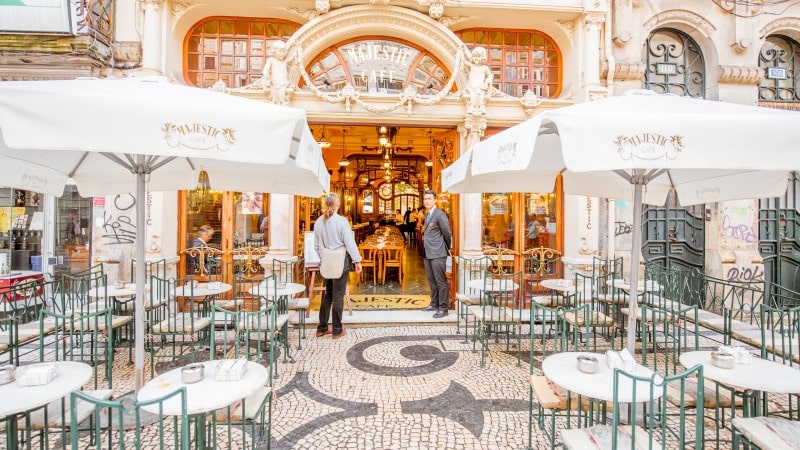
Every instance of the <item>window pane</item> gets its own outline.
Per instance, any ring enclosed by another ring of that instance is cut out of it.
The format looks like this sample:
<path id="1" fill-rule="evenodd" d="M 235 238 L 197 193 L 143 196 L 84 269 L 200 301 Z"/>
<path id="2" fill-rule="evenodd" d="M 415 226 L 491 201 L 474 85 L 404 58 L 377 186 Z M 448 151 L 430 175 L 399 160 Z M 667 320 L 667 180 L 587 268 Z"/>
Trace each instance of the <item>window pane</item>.
<path id="1" fill-rule="evenodd" d="M 218 22 L 214 20 L 205 23 L 204 28 L 204 32 L 207 34 L 217 34 L 218 30 Z"/>
<path id="2" fill-rule="evenodd" d="M 234 44 L 232 40 L 222 40 L 221 43 L 221 49 L 220 53 L 223 55 L 233 55 L 234 53 Z"/>
<path id="3" fill-rule="evenodd" d="M 234 33 L 233 21 L 231 20 L 220 20 L 219 25 L 219 34 L 222 35 L 233 35 Z"/>
<path id="4" fill-rule="evenodd" d="M 250 34 L 250 22 L 248 21 L 237 20 L 235 23 L 236 28 L 235 31 L 236 34 L 242 36 L 246 36 Z"/>

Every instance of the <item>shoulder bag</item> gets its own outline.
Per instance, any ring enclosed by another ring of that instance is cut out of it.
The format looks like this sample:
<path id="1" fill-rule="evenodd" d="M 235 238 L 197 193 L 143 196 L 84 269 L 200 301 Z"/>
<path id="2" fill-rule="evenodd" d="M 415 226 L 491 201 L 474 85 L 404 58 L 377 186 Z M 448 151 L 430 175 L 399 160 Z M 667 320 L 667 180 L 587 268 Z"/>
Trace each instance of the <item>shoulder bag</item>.
<path id="1" fill-rule="evenodd" d="M 321 239 L 320 254 L 320 266 L 319 270 L 322 277 L 326 279 L 340 279 L 344 271 L 345 256 L 347 252 L 346 250 L 346 246 L 343 245 L 336 249 L 329 249 L 325 246 L 324 237 L 324 228 L 323 231 L 320 235 Z"/>

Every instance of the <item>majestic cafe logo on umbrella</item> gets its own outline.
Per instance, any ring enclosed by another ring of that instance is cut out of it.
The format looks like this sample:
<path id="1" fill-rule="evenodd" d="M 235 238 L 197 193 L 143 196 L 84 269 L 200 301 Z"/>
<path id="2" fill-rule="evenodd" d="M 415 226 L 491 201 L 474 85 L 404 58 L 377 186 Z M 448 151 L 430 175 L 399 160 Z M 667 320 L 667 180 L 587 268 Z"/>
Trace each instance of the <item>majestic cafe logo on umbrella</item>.
<path id="1" fill-rule="evenodd" d="M 221 152 L 226 152 L 236 140 L 234 129 L 228 128 L 220 129 L 213 126 L 195 123 L 191 124 L 176 125 L 171 123 L 165 123 L 162 128 L 167 145 L 172 148 L 183 147 L 194 150 L 210 150 L 215 148 Z"/>
<path id="2" fill-rule="evenodd" d="M 516 142 L 508 142 L 498 147 L 498 162 L 500 166 L 503 166 L 511 163 L 515 160 L 517 151 L 517 147 L 518 143 Z"/>
<path id="3" fill-rule="evenodd" d="M 624 160 L 629 160 L 633 158 L 652 161 L 663 158 L 672 160 L 677 158 L 678 154 L 683 148 L 682 137 L 678 135 L 666 136 L 655 133 L 641 133 L 641 134 L 630 136 L 619 135 L 613 143 L 617 146 L 620 157 Z"/>

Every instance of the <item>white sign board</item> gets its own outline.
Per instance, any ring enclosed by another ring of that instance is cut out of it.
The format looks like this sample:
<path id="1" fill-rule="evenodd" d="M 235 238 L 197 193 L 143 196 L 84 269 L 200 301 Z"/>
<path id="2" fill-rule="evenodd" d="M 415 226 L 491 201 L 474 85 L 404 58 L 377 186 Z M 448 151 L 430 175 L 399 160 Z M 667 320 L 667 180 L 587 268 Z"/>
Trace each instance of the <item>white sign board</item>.
<path id="1" fill-rule="evenodd" d="M 0 5 L 0 32 L 33 32 L 56 33 L 72 33 L 72 26 L 70 14 L 71 0 L 1 0 Z"/>
<path id="2" fill-rule="evenodd" d="M 304 259 L 306 266 L 311 264 L 318 265 L 320 262 L 320 258 L 318 254 L 315 249 L 315 232 L 309 231 L 304 233 Z"/>

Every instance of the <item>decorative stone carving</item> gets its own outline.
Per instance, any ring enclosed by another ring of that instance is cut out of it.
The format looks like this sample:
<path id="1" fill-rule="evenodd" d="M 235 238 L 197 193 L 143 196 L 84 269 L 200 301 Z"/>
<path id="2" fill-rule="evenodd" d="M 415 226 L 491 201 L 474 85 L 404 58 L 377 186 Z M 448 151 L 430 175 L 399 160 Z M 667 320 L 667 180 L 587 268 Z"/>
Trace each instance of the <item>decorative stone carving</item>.
<path id="1" fill-rule="evenodd" d="M 329 12 L 330 8 L 330 1 L 328 0 L 316 0 L 315 3 L 316 12 L 321 15 L 326 13 Z"/>
<path id="2" fill-rule="evenodd" d="M 226 94 L 230 94 L 231 90 L 226 84 L 223 80 L 219 80 L 216 82 L 210 87 L 208 89 L 213 91 L 222 93 Z"/>
<path id="3" fill-rule="evenodd" d="M 260 81 L 262 89 L 267 93 L 270 101 L 275 104 L 284 105 L 288 105 L 291 97 L 294 92 L 294 87 L 288 78 L 288 62 L 286 57 L 287 53 L 286 43 L 282 41 L 274 41 L 271 46 L 271 51 L 272 55 L 267 59 L 262 72 L 262 77 Z"/>
<path id="4" fill-rule="evenodd" d="M 142 60 L 142 50 L 141 43 L 137 41 L 133 41 L 131 42 L 115 42 L 111 45 L 114 67 L 121 68 L 131 68 L 139 66 Z"/>
<path id="5" fill-rule="evenodd" d="M 654 29 L 663 27 L 673 23 L 680 23 L 688 25 L 698 30 L 704 37 L 709 38 L 717 28 L 705 18 L 689 11 L 681 10 L 669 10 L 655 15 L 643 25 L 643 29 Z"/>
<path id="6" fill-rule="evenodd" d="M 542 103 L 541 98 L 536 95 L 533 91 L 529 89 L 520 99 L 520 101 L 523 106 L 525 113 L 527 117 L 532 117 L 534 113 L 536 108 Z"/>
<path id="7" fill-rule="evenodd" d="M 752 66 L 734 66 L 720 65 L 721 73 L 719 81 L 720 84 L 731 84 L 752 85 L 756 85 L 763 79 L 764 71 L 758 67 Z"/>
<path id="8" fill-rule="evenodd" d="M 151 7 L 157 11 L 164 5 L 164 0 L 139 0 L 139 4 L 141 9 L 144 11 L 146 8 Z"/>
<path id="9" fill-rule="evenodd" d="M 574 21 L 556 21 L 559 25 L 565 32 L 570 39 L 572 39 L 574 34 Z"/>
<path id="10" fill-rule="evenodd" d="M 447 27 L 450 27 L 454 24 L 468 19 L 471 17 L 462 15 L 460 16 L 442 16 L 439 20 L 440 23 Z"/>
<path id="11" fill-rule="evenodd" d="M 370 3 L 373 4 L 386 4 L 386 5 L 390 4 L 390 0 L 370 0 Z"/>
<path id="12" fill-rule="evenodd" d="M 286 9 L 300 15 L 309 21 L 321 15 L 317 10 L 303 9 L 295 7 L 290 7 Z"/>
<path id="13" fill-rule="evenodd" d="M 642 61 L 619 61 L 615 63 L 614 76 L 615 80 L 639 80 L 643 78 L 646 68 L 646 64 Z"/>
<path id="14" fill-rule="evenodd" d="M 479 140 L 483 137 L 487 126 L 487 121 L 484 117 L 466 116 L 463 124 L 458 126 L 458 131 L 464 139 L 471 140 L 469 139 Z"/>
<path id="15" fill-rule="evenodd" d="M 174 26 L 190 7 L 191 5 L 188 3 L 172 3 L 170 8 L 172 25 Z"/>
<path id="16" fill-rule="evenodd" d="M 488 58 L 487 52 L 484 47 L 478 46 L 471 51 L 471 56 L 468 60 L 469 73 L 466 86 L 461 95 L 467 104 L 466 111 L 468 115 L 478 116 L 482 116 L 486 114 L 486 103 L 491 94 L 493 74 L 489 66 L 485 64 Z"/>
<path id="17" fill-rule="evenodd" d="M 443 16 L 444 12 L 444 0 L 431 0 L 429 7 L 429 16 L 435 20 L 439 20 Z"/>
<path id="18" fill-rule="evenodd" d="M 791 30 L 796 32 L 800 32 L 800 18 L 790 17 L 783 17 L 785 18 L 780 18 L 768 23 L 760 31 L 760 38 L 763 39 L 772 34 L 780 30 Z"/>

